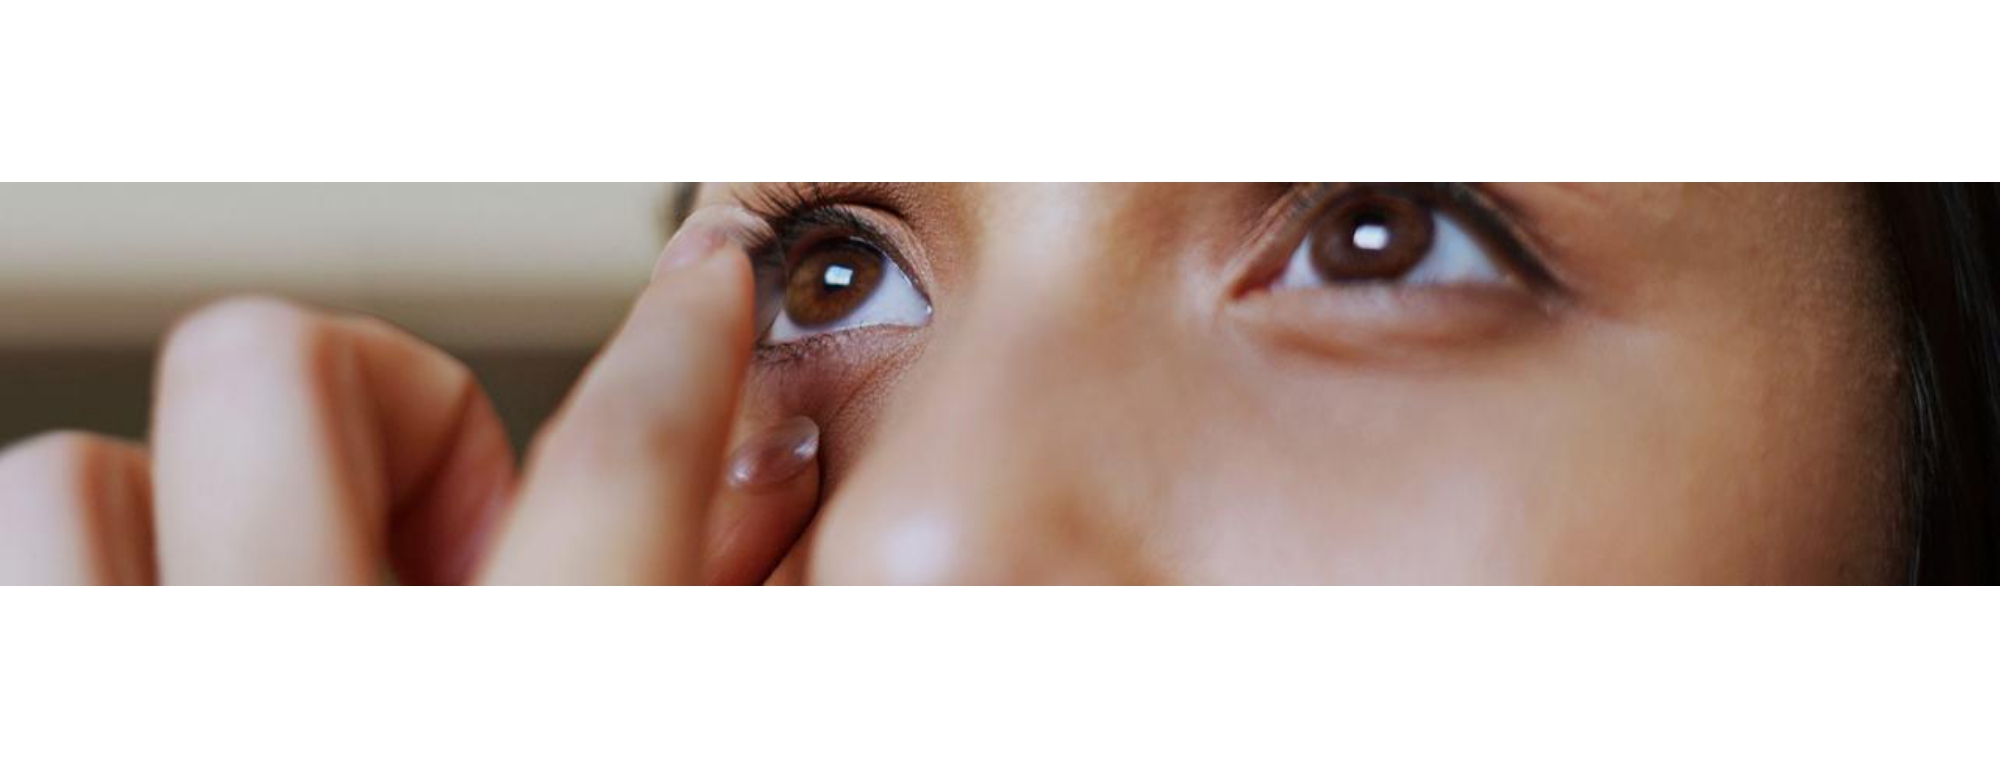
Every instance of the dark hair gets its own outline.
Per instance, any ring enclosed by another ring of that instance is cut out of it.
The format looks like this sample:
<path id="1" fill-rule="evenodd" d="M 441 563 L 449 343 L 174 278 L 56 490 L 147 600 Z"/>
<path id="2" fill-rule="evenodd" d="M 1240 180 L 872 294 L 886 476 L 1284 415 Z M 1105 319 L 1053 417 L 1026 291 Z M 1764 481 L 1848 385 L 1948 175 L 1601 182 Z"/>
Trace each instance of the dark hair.
<path id="1" fill-rule="evenodd" d="M 2000 582 L 2000 263 L 2000 184 L 1984 183 L 1877 184 L 1877 195 L 1907 311 L 1905 341 L 1912 423 L 1911 526 L 1916 539 L 1910 568 L 1912 581 L 1929 584 Z"/>

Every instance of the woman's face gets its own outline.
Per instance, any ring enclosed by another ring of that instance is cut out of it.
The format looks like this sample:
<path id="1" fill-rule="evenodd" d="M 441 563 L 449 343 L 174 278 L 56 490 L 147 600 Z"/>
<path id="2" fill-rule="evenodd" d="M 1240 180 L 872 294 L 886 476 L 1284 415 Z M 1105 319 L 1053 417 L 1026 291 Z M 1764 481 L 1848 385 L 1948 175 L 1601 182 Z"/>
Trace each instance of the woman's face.
<path id="1" fill-rule="evenodd" d="M 739 202 L 771 220 L 777 233 L 760 257 L 760 307 L 771 319 L 743 401 L 744 425 L 804 414 L 822 424 L 823 509 L 780 577 L 817 582 L 1813 582 L 1897 579 L 1903 421 L 1895 315 L 1864 190 L 1845 186 L 1624 184 L 1590 185 L 714 184 L 701 189 L 701 203 Z"/>

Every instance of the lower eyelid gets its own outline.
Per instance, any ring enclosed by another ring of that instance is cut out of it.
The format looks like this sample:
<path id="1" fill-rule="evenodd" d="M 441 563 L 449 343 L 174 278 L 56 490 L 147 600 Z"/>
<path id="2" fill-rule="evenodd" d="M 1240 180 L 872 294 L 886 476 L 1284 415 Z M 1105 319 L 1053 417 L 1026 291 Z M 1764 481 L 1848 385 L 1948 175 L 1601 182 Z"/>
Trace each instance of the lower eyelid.
<path id="1" fill-rule="evenodd" d="M 865 351 L 859 348 L 899 341 L 899 337 L 922 331 L 925 326 L 872 325 L 837 332 L 812 335 L 793 341 L 770 345 L 760 345 L 753 354 L 753 362 L 760 366 L 782 367 L 800 363 L 821 361 L 849 354 L 859 354 Z"/>
<path id="2" fill-rule="evenodd" d="M 1497 284 L 1409 287 L 1382 285 L 1323 290 L 1263 291 L 1246 295 L 1229 304 L 1224 319 L 1255 337 L 1286 350 L 1331 358 L 1388 362 L 1443 361 L 1467 350 L 1492 349 L 1492 342 L 1546 328 L 1557 313 L 1555 307 L 1529 291 Z"/>
<path id="3" fill-rule="evenodd" d="M 755 364 L 770 366 L 781 366 L 818 356 L 841 346 L 844 339 L 851 334 L 835 333 L 808 336 L 797 340 L 779 344 L 761 345 L 755 350 L 754 359 Z"/>
<path id="4" fill-rule="evenodd" d="M 784 348 L 759 349 L 745 379 L 744 406 L 755 412 L 778 416 L 806 415 L 823 425 L 841 423 L 857 409 L 885 402 L 897 377 L 909 368 L 923 351 L 922 329 L 890 327 L 804 340 Z"/>

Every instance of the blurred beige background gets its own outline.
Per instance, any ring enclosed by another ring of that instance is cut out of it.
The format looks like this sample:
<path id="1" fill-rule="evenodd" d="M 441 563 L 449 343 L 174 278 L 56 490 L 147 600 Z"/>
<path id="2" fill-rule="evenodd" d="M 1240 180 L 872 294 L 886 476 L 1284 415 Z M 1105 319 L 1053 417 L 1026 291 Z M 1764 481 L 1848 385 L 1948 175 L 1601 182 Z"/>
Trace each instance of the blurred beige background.
<path id="1" fill-rule="evenodd" d="M 629 184 L 0 184 L 0 445 L 53 428 L 81 428 L 133 437 L 143 436 L 153 359 L 160 337 L 175 317 L 208 300 L 237 293 L 264 292 L 365 312 L 392 320 L 470 362 L 491 392 L 518 443 L 551 408 L 642 286 L 672 226 L 675 184 Z"/>

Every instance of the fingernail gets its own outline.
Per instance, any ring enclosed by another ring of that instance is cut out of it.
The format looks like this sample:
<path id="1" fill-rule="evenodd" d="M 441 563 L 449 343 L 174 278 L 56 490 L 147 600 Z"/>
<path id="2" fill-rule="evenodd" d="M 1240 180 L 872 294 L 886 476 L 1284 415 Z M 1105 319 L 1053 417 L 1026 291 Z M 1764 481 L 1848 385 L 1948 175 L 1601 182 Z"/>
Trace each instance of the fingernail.
<path id="1" fill-rule="evenodd" d="M 761 226 L 760 221 L 747 212 L 732 206 L 717 205 L 701 209 L 693 213 L 682 223 L 656 263 L 653 278 L 657 279 L 665 273 L 697 263 L 716 253 L 723 251 L 733 242 L 748 241 L 755 227 Z"/>
<path id="2" fill-rule="evenodd" d="M 795 477 L 816 459 L 819 441 L 819 428 L 810 418 L 801 416 L 788 419 L 747 441 L 736 449 L 729 462 L 728 479 L 732 486 L 744 489 L 768 488 L 781 484 Z"/>

